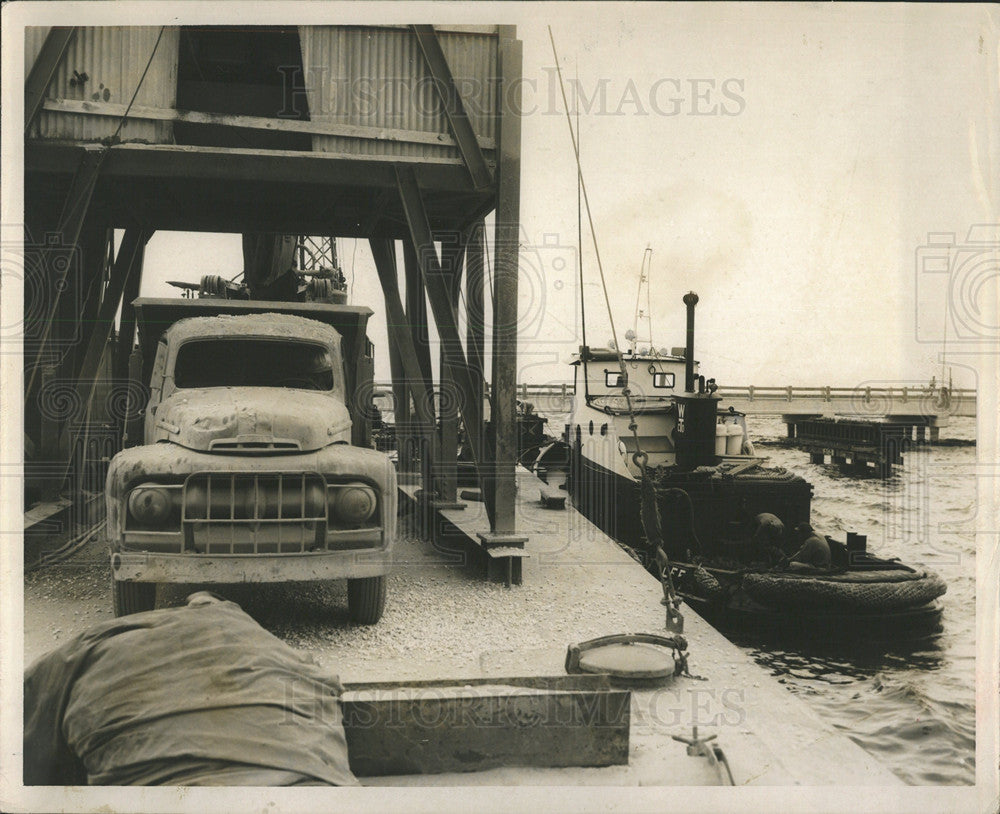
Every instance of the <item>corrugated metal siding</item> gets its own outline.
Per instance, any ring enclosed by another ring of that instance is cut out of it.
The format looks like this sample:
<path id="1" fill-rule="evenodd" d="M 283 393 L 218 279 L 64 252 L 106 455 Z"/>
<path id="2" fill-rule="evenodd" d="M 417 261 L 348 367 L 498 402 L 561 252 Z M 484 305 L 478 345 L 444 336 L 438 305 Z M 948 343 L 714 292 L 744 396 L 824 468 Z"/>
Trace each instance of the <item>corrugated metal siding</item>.
<path id="1" fill-rule="evenodd" d="M 353 125 L 416 131 L 424 133 L 450 135 L 446 119 L 415 36 L 405 27 L 299 27 L 311 120 L 338 125 Z M 437 33 L 476 135 L 489 138 L 496 138 L 497 34 L 447 31 Z M 457 148 L 452 146 L 334 136 L 313 136 L 313 151 L 408 157 L 458 157 Z"/>
<path id="2" fill-rule="evenodd" d="M 79 27 L 48 89 L 47 97 L 83 101 L 103 101 L 127 106 L 149 61 L 160 32 L 160 27 Z M 166 26 L 135 101 L 135 105 L 174 109 L 176 102 L 177 70 L 180 28 Z M 113 135 L 119 123 L 116 117 L 42 111 L 28 136 L 34 138 L 97 141 Z M 139 141 L 151 143 L 173 143 L 172 123 L 128 119 L 119 134 L 123 141 Z M 27 73 L 36 58 L 49 31 L 48 27 L 27 27 L 26 32 L 25 64 Z M 83 85 L 70 83 L 74 70 L 89 77 Z"/>

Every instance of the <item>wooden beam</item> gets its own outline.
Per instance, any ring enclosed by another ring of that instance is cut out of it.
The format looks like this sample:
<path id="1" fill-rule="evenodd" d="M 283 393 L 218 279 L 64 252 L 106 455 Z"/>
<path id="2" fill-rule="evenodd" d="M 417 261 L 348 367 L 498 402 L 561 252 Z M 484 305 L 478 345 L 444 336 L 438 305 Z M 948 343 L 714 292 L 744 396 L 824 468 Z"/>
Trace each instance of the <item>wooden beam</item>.
<path id="1" fill-rule="evenodd" d="M 87 405 L 92 397 L 96 374 L 109 339 L 114 319 L 121 303 L 123 293 L 128 285 L 131 277 L 140 273 L 145 247 L 152 234 L 150 230 L 139 227 L 126 230 L 112 269 L 112 274 L 99 309 L 95 327 L 79 370 L 74 372 L 83 397 L 82 403 Z"/>
<path id="2" fill-rule="evenodd" d="M 426 439 L 434 437 L 434 406 L 432 398 L 433 384 L 429 337 L 426 293 L 421 273 L 419 261 L 410 241 L 404 237 L 402 241 L 406 295 L 406 317 L 410 330 L 424 386 L 422 391 L 431 402 L 428 407 L 429 421 L 425 421 L 415 414 L 413 429 L 416 438 Z M 433 494 L 435 490 L 431 474 L 432 448 L 425 443 L 422 453 L 425 458 L 425 464 L 423 481 L 426 494 Z M 417 398 L 416 391 L 411 389 L 415 402 Z"/>
<path id="3" fill-rule="evenodd" d="M 45 99 L 41 108 L 54 112 L 122 118 L 128 110 L 129 119 L 180 122 L 192 124 L 327 136 L 348 137 L 383 142 L 436 145 L 454 147 L 458 145 L 450 134 L 415 130 L 377 127 L 291 119 L 284 119 L 136 106 L 130 108 L 122 104 L 62 99 Z M 490 150 L 496 148 L 494 139 L 479 136 L 477 143 L 480 148 Z"/>
<path id="4" fill-rule="evenodd" d="M 437 469 L 439 473 L 440 499 L 446 503 L 457 503 L 457 469 L 459 412 L 455 403 L 459 397 L 455 374 L 449 362 L 442 342 L 439 359 L 441 404 L 439 452 Z M 462 268 L 465 251 L 464 243 L 460 241 L 442 245 L 442 268 L 449 294 L 449 303 L 453 312 L 457 314 L 462 278 Z"/>
<path id="5" fill-rule="evenodd" d="M 407 386 L 413 395 L 414 409 L 420 425 L 413 429 L 413 434 L 426 440 L 426 448 L 422 450 L 422 468 L 424 490 L 430 493 L 436 491 L 430 468 L 434 455 L 433 431 L 434 419 L 430 394 L 414 343 L 414 325 L 410 323 L 403 309 L 399 291 L 395 254 L 393 241 L 386 239 L 371 239 L 370 244 L 385 302 L 387 326 L 390 342 L 398 355 Z"/>
<path id="6" fill-rule="evenodd" d="M 57 27 L 50 29 L 39 53 L 27 76 L 25 83 L 24 132 L 27 134 L 41 109 L 48 88 L 76 32 L 76 27 Z"/>
<path id="7" fill-rule="evenodd" d="M 395 156 L 211 147 L 125 143 L 109 148 L 98 148 L 78 142 L 29 140 L 25 146 L 25 163 L 27 172 L 54 173 L 73 173 L 79 164 L 81 149 L 108 149 L 102 168 L 102 177 L 169 178 L 283 183 L 290 184 L 396 188 L 394 169 L 396 165 L 412 166 L 423 190 L 434 192 L 469 193 L 467 173 L 461 158 Z"/>
<path id="8" fill-rule="evenodd" d="M 140 220 L 159 230 L 222 232 L 269 231 L 321 234 L 335 229 L 337 236 L 405 238 L 408 234 L 391 163 L 371 164 L 362 160 L 338 161 L 306 153 L 282 155 L 258 151 L 247 154 L 207 151 L 177 153 L 171 148 L 146 145 L 120 145 L 108 150 L 90 206 L 95 220 L 120 229 Z M 53 224 L 44 231 L 52 231 L 82 151 L 80 146 L 29 141 L 25 146 L 29 170 L 26 176 L 26 201 L 35 213 L 31 220 Z M 433 230 L 460 229 L 468 220 L 468 214 L 493 197 L 491 192 L 472 192 L 460 161 L 454 164 L 414 165 Z M 378 193 L 385 193 L 383 210 Z"/>
<path id="9" fill-rule="evenodd" d="M 367 215 L 361 222 L 359 226 L 359 230 L 362 235 L 369 239 L 373 237 L 377 226 L 384 216 L 387 205 L 390 199 L 390 191 L 386 189 L 382 189 L 374 194 L 373 202 L 368 211 Z"/>
<path id="10" fill-rule="evenodd" d="M 480 145 L 464 107 L 461 95 L 455 85 L 454 78 L 432 25 L 413 25 L 412 29 L 416 37 L 434 82 L 434 86 L 453 135 L 475 188 L 481 190 L 491 186 L 493 182 L 493 176 L 480 149 Z"/>
<path id="11" fill-rule="evenodd" d="M 109 268 L 114 258 L 114 231 L 103 224 L 87 225 L 81 237 L 80 247 L 83 291 L 78 303 L 80 327 L 77 335 L 81 341 L 72 360 L 70 371 L 80 369 L 92 333 L 96 326 L 103 287 L 109 276 Z"/>
<path id="12" fill-rule="evenodd" d="M 466 348 L 470 363 L 481 382 L 484 376 L 485 342 L 485 312 L 484 249 L 485 225 L 480 221 L 472 225 L 468 235 L 466 257 L 466 291 L 467 327 Z"/>
<path id="13" fill-rule="evenodd" d="M 410 402 L 410 389 L 398 345 L 390 333 L 389 352 L 393 406 L 395 439 L 397 452 L 397 467 L 399 472 L 411 472 L 413 462 L 411 457 L 413 440 L 412 432 Z"/>
<path id="14" fill-rule="evenodd" d="M 139 295 L 142 273 L 142 263 L 128 276 L 122 296 L 118 343 L 115 362 L 113 369 L 113 377 L 116 383 L 124 383 L 128 377 L 129 357 L 131 353 L 135 339 L 136 327 L 136 315 L 132 303 Z"/>
<path id="15" fill-rule="evenodd" d="M 479 394 L 479 398 L 475 399 L 471 406 L 474 412 L 465 428 L 467 433 L 475 433 L 483 439 L 482 443 L 485 449 L 485 429 L 483 419 L 483 413 L 485 393 L 485 371 L 484 366 L 485 350 L 484 271 L 484 246 L 485 228 L 482 221 L 478 221 L 468 230 L 466 244 L 466 350 L 474 386 Z"/>
<path id="16" fill-rule="evenodd" d="M 513 534 L 515 530 L 515 509 L 516 495 L 515 470 L 518 453 L 518 432 L 516 407 L 518 324 L 518 296 L 520 173 L 520 141 L 521 137 L 520 102 L 522 51 L 520 41 L 502 38 L 499 49 L 502 109 L 500 128 L 500 149 L 497 186 L 498 190 L 495 223 L 495 271 L 494 275 L 492 407 L 491 418 L 495 439 L 494 458 L 496 470 L 494 500 L 495 522 L 492 531 L 501 534 Z"/>
<path id="17" fill-rule="evenodd" d="M 390 684 L 348 685 L 342 698 L 345 732 L 352 771 L 359 776 L 427 774 L 457 771 L 475 771 L 508 766 L 560 767 L 624 765 L 628 763 L 631 694 L 628 690 L 608 688 L 606 676 L 587 676 L 598 681 L 577 681 L 584 676 L 568 676 L 506 679 L 496 678 Z"/>
<path id="18" fill-rule="evenodd" d="M 106 151 L 104 147 L 91 147 L 78 154 L 73 178 L 59 218 L 56 234 L 59 248 L 66 249 L 77 247 Z M 25 391 L 26 395 L 31 393 L 40 367 L 45 362 L 48 342 L 60 310 L 61 293 L 64 287 L 57 286 L 58 280 L 41 281 L 44 291 L 51 286 L 54 291 Z M 46 254 L 52 251 L 52 246 L 44 246 L 38 250 L 44 255 L 36 261 L 43 272 L 47 271 Z"/>
<path id="19" fill-rule="evenodd" d="M 374 359 L 369 353 L 369 344 L 366 332 L 361 332 L 354 345 L 351 363 L 353 368 L 349 375 L 347 382 L 354 396 L 354 404 L 352 412 L 352 445 L 368 448 L 372 447 L 372 411 L 374 388 Z"/>
<path id="20" fill-rule="evenodd" d="M 426 293 L 419 261 L 410 240 L 403 239 L 402 243 L 406 278 L 406 315 L 413 332 L 415 348 L 427 387 L 431 388 L 432 376 Z"/>
<path id="21" fill-rule="evenodd" d="M 452 369 L 459 395 L 462 418 L 470 426 L 475 416 L 469 411 L 473 400 L 478 397 L 461 344 L 455 313 L 450 301 L 451 297 L 448 281 L 443 272 L 423 205 L 419 187 L 412 168 L 396 167 L 400 194 L 412 242 L 420 263 L 421 274 L 428 293 L 436 327 L 448 362 Z M 475 434 L 469 434 L 469 441 L 471 454 L 485 490 L 485 472 L 481 467 L 484 460 L 482 444 Z"/>
<path id="22" fill-rule="evenodd" d="M 76 376 L 76 387 L 80 404 L 84 406 L 85 431 L 82 443 L 79 447 L 84 455 L 87 448 L 86 426 L 90 419 L 92 402 L 97 383 L 96 376 L 109 341 L 113 321 L 122 299 L 122 295 L 132 276 L 141 273 L 144 249 L 153 232 L 141 226 L 126 230 L 113 267 L 111 277 L 98 313 L 97 323 L 90 339 L 81 367 Z M 76 459 L 71 449 L 64 479 L 64 484 L 74 471 L 83 465 L 83 461 Z"/>

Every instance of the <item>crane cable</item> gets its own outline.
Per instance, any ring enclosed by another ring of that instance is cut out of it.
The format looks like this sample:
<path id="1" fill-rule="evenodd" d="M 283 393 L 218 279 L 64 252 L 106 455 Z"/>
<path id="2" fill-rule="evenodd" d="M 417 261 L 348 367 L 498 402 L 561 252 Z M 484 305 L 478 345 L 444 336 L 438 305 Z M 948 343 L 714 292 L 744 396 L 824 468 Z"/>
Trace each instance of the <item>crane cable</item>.
<path id="1" fill-rule="evenodd" d="M 670 573 L 669 561 L 664 550 L 661 525 L 654 487 L 648 472 L 648 455 L 641 447 L 635 413 L 628 381 L 628 375 L 619 343 L 595 230 L 585 181 L 580 160 L 578 140 L 573 128 L 559 60 L 551 26 L 547 26 L 554 59 L 567 122 L 573 146 L 577 170 L 578 186 L 583 198 L 605 301 L 612 332 L 612 338 L 621 376 L 624 396 L 629 416 L 628 428 L 632 433 L 635 445 L 632 461 L 640 468 L 641 504 L 641 518 L 648 543 L 655 552 L 655 557 L 664 591 L 664 600 L 671 618 L 676 618 L 679 603 Z"/>

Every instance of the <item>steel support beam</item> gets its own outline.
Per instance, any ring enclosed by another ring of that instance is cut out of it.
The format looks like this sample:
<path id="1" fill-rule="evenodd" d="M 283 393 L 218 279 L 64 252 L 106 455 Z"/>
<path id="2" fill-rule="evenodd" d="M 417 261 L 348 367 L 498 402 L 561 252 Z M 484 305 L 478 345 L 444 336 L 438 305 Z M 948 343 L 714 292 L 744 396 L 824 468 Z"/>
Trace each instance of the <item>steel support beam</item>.
<path id="1" fill-rule="evenodd" d="M 76 32 L 76 27 L 52 27 L 49 32 L 36 59 L 29 72 L 25 82 L 24 133 L 27 134 L 42 107 L 47 90 Z"/>
<path id="2" fill-rule="evenodd" d="M 477 396 L 458 332 L 455 312 L 450 303 L 451 296 L 449 285 L 441 265 L 413 170 L 407 167 L 396 167 L 400 194 L 412 242 L 420 262 L 420 270 L 428 293 L 435 322 L 448 365 L 452 368 L 459 398 L 459 406 L 463 419 L 468 427 L 474 417 L 469 406 Z M 484 451 L 475 433 L 469 433 L 470 450 L 477 470 L 482 480 L 484 473 L 482 467 Z"/>
<path id="3" fill-rule="evenodd" d="M 412 25 L 412 29 L 423 54 L 457 146 L 476 190 L 485 189 L 493 183 L 493 179 L 455 83 L 454 78 L 432 25 Z"/>
<path id="4" fill-rule="evenodd" d="M 517 365 L 520 170 L 520 142 L 521 136 L 520 103 L 522 49 L 519 40 L 501 37 L 499 51 L 502 110 L 499 138 L 498 191 L 495 221 L 495 256 L 492 363 L 493 369 L 491 393 L 492 401 L 491 423 L 494 431 L 495 491 L 492 496 L 495 501 L 493 531 L 498 535 L 515 534 L 515 469 L 518 452 L 518 433 L 516 409 Z"/>
<path id="5" fill-rule="evenodd" d="M 422 439 L 421 468 L 424 492 L 431 493 L 435 491 L 430 469 L 434 453 L 433 434 L 434 418 L 432 410 L 432 400 L 417 352 L 414 337 L 414 327 L 404 312 L 399 291 L 394 242 L 388 239 L 371 239 L 370 244 L 385 302 L 388 331 L 390 343 L 398 356 L 401 376 L 405 377 L 405 381 L 397 380 L 397 371 L 393 370 L 394 386 L 405 383 L 407 390 L 413 394 L 414 409 L 418 425 L 411 428 L 412 435 Z"/>

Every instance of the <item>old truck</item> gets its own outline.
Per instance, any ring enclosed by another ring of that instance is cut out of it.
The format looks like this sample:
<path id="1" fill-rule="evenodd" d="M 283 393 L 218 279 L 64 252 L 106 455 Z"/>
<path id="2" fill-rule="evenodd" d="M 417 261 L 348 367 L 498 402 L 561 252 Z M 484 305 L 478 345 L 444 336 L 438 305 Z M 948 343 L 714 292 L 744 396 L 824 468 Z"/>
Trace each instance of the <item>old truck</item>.
<path id="1" fill-rule="evenodd" d="M 370 308 L 340 304 L 206 299 L 139 299 L 135 303 L 140 341 L 131 361 L 130 376 L 149 384 L 144 406 L 126 422 L 125 447 L 111 462 L 106 483 L 107 533 L 110 546 L 114 611 L 119 616 L 154 608 L 157 583 L 209 584 L 347 580 L 349 615 L 357 623 L 372 624 L 382 616 L 396 526 L 396 473 L 388 456 L 372 449 L 368 407 L 373 365 L 366 329 Z"/>

